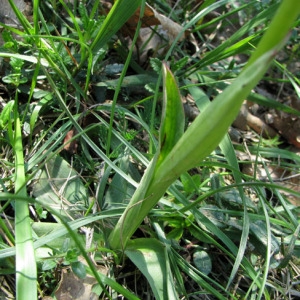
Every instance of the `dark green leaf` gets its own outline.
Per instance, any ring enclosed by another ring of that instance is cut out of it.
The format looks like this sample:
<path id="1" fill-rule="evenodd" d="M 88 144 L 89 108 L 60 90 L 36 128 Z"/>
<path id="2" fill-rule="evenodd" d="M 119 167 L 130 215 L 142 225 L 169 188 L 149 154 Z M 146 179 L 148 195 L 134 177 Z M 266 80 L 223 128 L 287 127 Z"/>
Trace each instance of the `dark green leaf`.
<path id="1" fill-rule="evenodd" d="M 85 266 L 82 262 L 78 261 L 77 262 L 73 262 L 71 265 L 72 270 L 76 276 L 82 279 L 86 277 L 86 270 Z"/>

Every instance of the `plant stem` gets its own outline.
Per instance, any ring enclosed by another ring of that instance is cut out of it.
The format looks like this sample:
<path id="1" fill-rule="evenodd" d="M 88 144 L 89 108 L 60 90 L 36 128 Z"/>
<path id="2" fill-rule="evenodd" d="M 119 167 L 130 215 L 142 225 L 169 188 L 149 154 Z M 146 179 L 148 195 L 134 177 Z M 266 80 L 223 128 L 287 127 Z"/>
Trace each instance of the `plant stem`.
<path id="1" fill-rule="evenodd" d="M 16 256 L 16 298 L 20 300 L 37 299 L 37 276 L 35 256 L 32 237 L 32 231 L 30 223 L 29 209 L 27 201 L 15 199 L 15 234 Z M 16 91 L 16 98 L 14 110 L 14 126 L 15 130 L 14 135 L 14 140 L 12 141 L 15 154 L 15 167 L 16 171 L 15 184 L 15 195 L 22 197 L 27 197 L 26 188 L 26 182 L 23 151 L 22 139 L 21 124 L 18 112 L 18 103 L 17 99 L 18 95 Z"/>

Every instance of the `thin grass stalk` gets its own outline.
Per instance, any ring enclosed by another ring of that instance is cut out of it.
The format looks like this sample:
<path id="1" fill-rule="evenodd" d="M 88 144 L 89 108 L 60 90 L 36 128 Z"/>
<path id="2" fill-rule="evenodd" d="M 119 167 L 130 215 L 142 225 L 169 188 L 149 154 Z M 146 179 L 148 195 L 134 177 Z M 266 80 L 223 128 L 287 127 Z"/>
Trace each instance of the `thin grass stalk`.
<path id="1" fill-rule="evenodd" d="M 29 214 L 28 204 L 26 201 L 15 199 L 15 234 L 16 256 L 16 297 L 20 300 L 37 299 L 37 275 L 35 255 L 32 237 L 31 220 Z M 12 142 L 15 155 L 15 194 L 20 197 L 27 197 L 23 150 L 21 124 L 18 112 L 17 92 L 14 111 L 14 138 Z"/>
<path id="2" fill-rule="evenodd" d="M 8 228 L 6 223 L 5 222 L 1 217 L 0 220 L 0 227 L 3 232 L 5 237 L 8 242 L 8 244 L 12 244 L 11 245 L 15 243 L 15 239 L 11 232 Z M 1 208 L 0 213 L 2 213 L 2 209 Z"/>
<path id="3" fill-rule="evenodd" d="M 39 31 L 39 16 L 38 12 L 39 8 L 39 0 L 34 0 L 33 3 L 33 17 L 34 35 L 37 35 Z"/>
<path id="4" fill-rule="evenodd" d="M 122 83 L 126 75 L 132 56 L 137 40 L 139 36 L 139 32 L 142 24 L 141 19 L 142 18 L 144 14 L 145 4 L 145 0 L 141 0 L 142 4 L 141 3 L 140 15 L 140 19 L 137 25 L 137 26 L 134 37 L 133 36 L 132 44 L 129 51 L 122 71 L 116 88 L 115 91 L 111 107 L 110 121 L 110 125 L 108 130 L 106 155 L 109 156 L 110 149 L 111 143 L 112 132 L 114 117 L 117 100 L 119 94 L 121 90 Z"/>
<path id="5" fill-rule="evenodd" d="M 259 293 L 257 299 L 261 299 L 263 294 L 266 289 L 265 288 L 267 282 L 268 274 L 270 268 L 270 264 L 271 258 L 273 253 L 271 253 L 271 231 L 270 218 L 268 212 L 268 211 L 264 202 L 265 201 L 262 190 L 258 188 L 259 194 L 259 198 L 265 217 L 265 221 L 267 233 L 267 245 L 266 249 L 265 258 L 264 271 L 262 275 L 262 285 L 259 291 Z"/>
<path id="6" fill-rule="evenodd" d="M 31 24 L 29 22 L 26 18 L 18 8 L 15 4 L 13 0 L 8 0 L 9 3 L 14 12 L 24 29 L 26 33 L 30 35 L 30 31 L 32 28 Z"/>
<path id="7" fill-rule="evenodd" d="M 111 38 L 123 25 L 132 15 L 140 5 L 142 0 L 133 0 L 129 1 L 121 0 L 115 0 L 113 6 L 106 17 L 101 27 L 93 41 L 90 46 L 90 50 L 95 54 L 108 42 Z M 86 54 L 82 59 L 79 65 L 75 70 L 75 73 L 82 68 L 86 61 L 87 57 Z"/>
<path id="8" fill-rule="evenodd" d="M 250 225 L 249 220 L 249 216 L 245 199 L 244 191 L 242 186 L 237 187 L 243 203 L 244 208 L 243 213 L 243 224 L 242 233 L 238 250 L 232 270 L 229 278 L 227 284 L 226 289 L 228 289 L 237 273 L 239 269 L 241 263 L 243 259 L 247 244 L 249 232 Z M 234 148 L 228 135 L 227 134 L 220 143 L 220 147 L 226 158 L 229 164 L 229 165 L 233 167 L 233 173 L 236 183 L 241 184 L 242 182 L 242 177 L 240 172 L 238 163 L 235 153 Z"/>
<path id="9" fill-rule="evenodd" d="M 138 185 L 134 180 L 114 164 L 103 152 L 90 138 L 82 128 L 79 124 L 76 119 L 72 113 L 68 108 L 63 98 L 56 85 L 48 71 L 43 67 L 45 66 L 41 66 L 42 69 L 48 80 L 51 87 L 52 87 L 53 91 L 57 97 L 57 99 L 61 108 L 66 114 L 78 132 L 81 136 L 91 148 L 92 149 L 113 169 L 121 176 L 134 186 Z"/>
<path id="10" fill-rule="evenodd" d="M 268 25 L 268 29 L 259 43 L 256 50 L 251 56 L 245 68 L 246 69 L 258 59 L 262 55 L 275 47 L 282 41 L 286 42 L 289 37 L 290 30 L 295 26 L 295 23 L 300 13 L 300 2 L 297 0 L 283 0 L 269 26 Z"/>

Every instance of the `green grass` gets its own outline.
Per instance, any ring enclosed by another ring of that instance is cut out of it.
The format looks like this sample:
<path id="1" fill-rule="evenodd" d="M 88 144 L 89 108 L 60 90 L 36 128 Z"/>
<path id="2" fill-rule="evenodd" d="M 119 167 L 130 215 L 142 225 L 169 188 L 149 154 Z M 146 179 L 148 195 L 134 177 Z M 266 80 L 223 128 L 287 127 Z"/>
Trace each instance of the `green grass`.
<path id="1" fill-rule="evenodd" d="M 153 299 L 289 299 L 300 294 L 297 278 L 299 274 L 299 208 L 290 202 L 287 194 L 300 197 L 298 192 L 275 181 L 271 175 L 280 158 L 280 167 L 290 174 L 299 174 L 299 157 L 275 139 L 263 139 L 257 135 L 257 143 L 235 144 L 226 133 L 246 98 L 259 104 L 299 116 L 300 112 L 252 91 L 262 78 L 268 82 L 281 81 L 299 97 L 299 75 L 289 71 L 288 64 L 276 59 L 282 52 L 297 60 L 298 31 L 300 6 L 291 0 L 262 2 L 241 0 L 238 6 L 228 1 L 206 1 L 195 9 L 192 1 L 179 1 L 172 9 L 166 1 L 151 1 L 156 10 L 183 25 L 182 30 L 161 55 L 157 53 L 142 66 L 138 64 L 139 31 L 145 26 L 140 20 L 131 34 L 132 44 L 127 47 L 123 25 L 139 6 L 141 17 L 146 10 L 144 1 L 117 1 L 107 15 L 99 1 L 75 2 L 75 6 L 69 6 L 63 1 L 34 1 L 32 24 L 18 10 L 13 1 L 9 1 L 23 29 L 2 24 L 5 43 L 0 50 L 2 81 L 6 89 L 1 99 L 2 110 L 0 114 L 1 176 L 0 199 L 1 203 L 0 270 L 9 284 L 10 293 L 18 299 L 36 299 L 50 295 L 54 297 L 62 269 L 66 269 L 83 279 L 88 273 L 96 279 L 94 289 L 101 299 L 117 299 L 119 294 L 128 299 L 143 299 L 146 292 Z M 180 96 L 191 94 L 201 114 L 193 121 L 186 120 Z M 199 53 L 191 53 L 189 41 L 179 39 L 187 30 L 193 33 Z M 238 160 L 237 150 L 253 155 L 249 160 Z M 253 174 L 242 173 L 243 166 L 252 164 Z M 267 177 L 262 181 L 258 175 L 262 169 Z M 239 55 L 245 55 L 247 62 L 238 62 Z M 284 281 L 283 273 L 292 279 L 288 282 Z M 230 29 L 222 43 L 225 28 Z M 107 272 L 99 272 L 100 264 Z"/>

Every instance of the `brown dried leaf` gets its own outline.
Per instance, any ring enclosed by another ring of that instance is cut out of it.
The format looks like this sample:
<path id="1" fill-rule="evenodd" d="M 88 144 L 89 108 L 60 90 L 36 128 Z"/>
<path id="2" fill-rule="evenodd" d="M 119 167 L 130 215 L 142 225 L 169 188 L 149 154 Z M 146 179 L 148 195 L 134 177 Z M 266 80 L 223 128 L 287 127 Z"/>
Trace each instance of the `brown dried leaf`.
<path id="1" fill-rule="evenodd" d="M 296 117 L 289 114 L 284 113 L 278 114 L 280 113 L 275 113 L 275 115 L 273 115 L 272 123 L 271 125 L 278 130 L 279 133 L 291 144 L 298 148 L 300 148 L 300 121 L 299 117 Z"/>
<path id="2" fill-rule="evenodd" d="M 62 276 L 57 291 L 55 292 L 55 296 L 57 300 L 85 300 L 87 299 L 92 300 L 96 300 L 100 297 L 92 291 L 93 286 L 98 282 L 93 276 L 88 275 L 83 279 L 79 279 L 73 272 L 69 272 L 65 268 L 62 272 Z M 104 274 L 107 274 L 107 270 L 105 267 L 98 265 L 100 266 L 96 266 L 98 271 Z M 83 257 L 79 257 L 79 261 L 86 263 Z"/>
<path id="3" fill-rule="evenodd" d="M 77 130 L 73 129 L 69 131 L 68 131 L 64 139 L 64 144 L 65 144 L 63 149 L 70 153 L 71 154 L 75 154 L 77 151 L 78 146 L 78 142 L 77 140 L 69 141 L 76 135 L 76 131 Z"/>
<path id="4" fill-rule="evenodd" d="M 170 40 L 174 40 L 179 34 L 183 30 L 182 26 L 161 14 L 159 13 L 153 8 L 150 5 L 146 4 L 145 9 L 144 15 L 142 19 L 142 27 L 147 28 L 152 26 L 161 25 L 163 29 L 166 33 Z M 140 7 L 131 18 L 127 21 L 126 26 L 126 32 L 131 36 L 133 36 L 139 20 L 140 14 Z M 184 35 L 180 39 L 179 41 L 183 40 L 189 33 L 187 30 Z"/>

